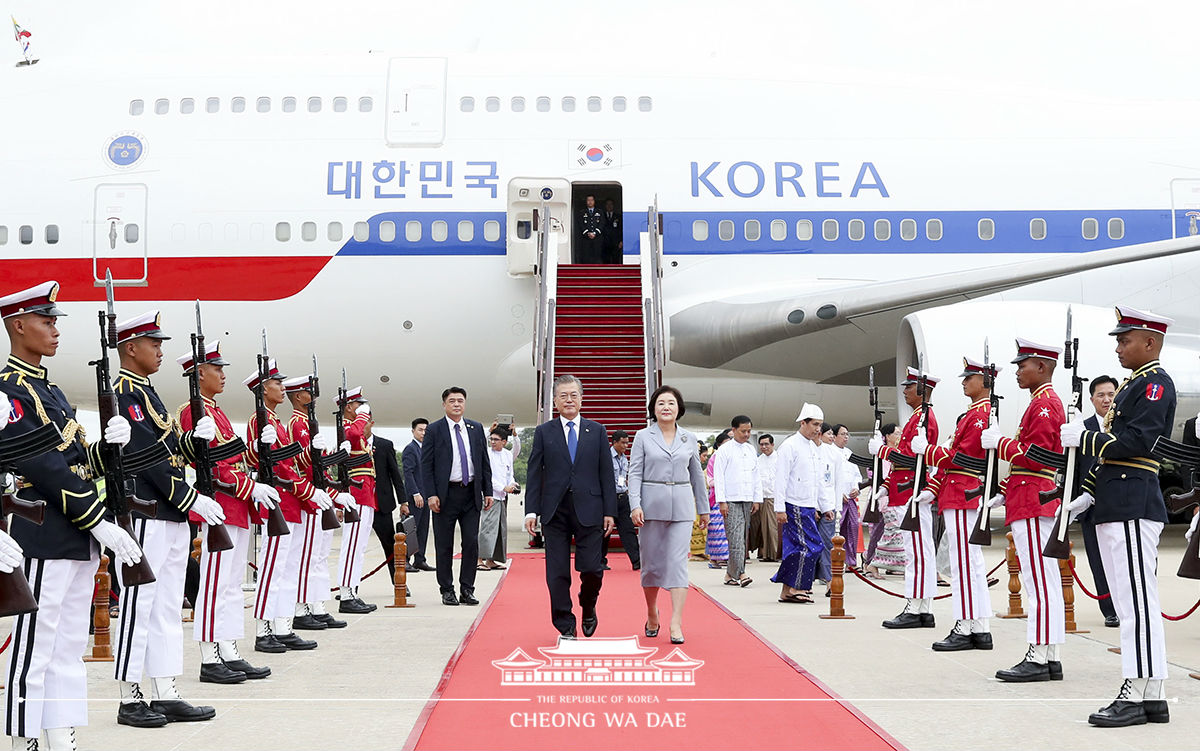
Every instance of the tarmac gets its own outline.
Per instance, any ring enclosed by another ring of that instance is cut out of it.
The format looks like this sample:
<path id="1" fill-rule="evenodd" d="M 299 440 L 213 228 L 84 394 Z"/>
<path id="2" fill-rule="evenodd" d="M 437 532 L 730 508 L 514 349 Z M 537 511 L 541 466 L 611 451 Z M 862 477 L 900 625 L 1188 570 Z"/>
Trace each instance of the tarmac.
<path id="1" fill-rule="evenodd" d="M 993 672 L 1021 661 L 1026 644 L 1024 619 L 992 619 L 995 650 L 936 654 L 929 647 L 952 627 L 949 599 L 935 602 L 937 629 L 884 630 L 879 623 L 898 612 L 903 602 L 850 577 L 846 579 L 845 608 L 854 620 L 822 620 L 829 601 L 820 597 L 814 605 L 780 604 L 777 586 L 769 581 L 776 564 L 749 562 L 747 572 L 755 581 L 746 589 L 722 586 L 723 572 L 696 561 L 689 565 L 691 581 L 909 749 L 1105 749 L 1195 748 L 1200 722 L 1191 710 L 1200 704 L 1200 681 L 1187 676 L 1200 671 L 1200 612 L 1180 622 L 1166 622 L 1171 723 L 1104 730 L 1087 725 L 1087 714 L 1111 702 L 1120 684 L 1120 657 L 1108 650 L 1119 643 L 1118 629 L 1104 627 L 1099 608 L 1076 588 L 1076 622 L 1085 633 L 1069 634 L 1062 650 L 1065 681 L 1010 685 L 996 680 Z M 215 706 L 218 716 L 212 721 L 145 730 L 116 725 L 118 694 L 111 663 L 89 663 L 89 725 L 77 731 L 80 749 L 185 749 L 189 751 L 253 749 L 401 749 L 481 607 L 443 607 L 433 572 L 409 573 L 412 609 L 387 609 L 394 591 L 384 571 L 365 580 L 359 595 L 381 607 L 371 615 L 339 615 L 351 625 L 343 630 L 301 633 L 320 642 L 316 651 L 270 655 L 253 652 L 252 592 L 246 592 L 246 634 L 239 647 L 251 663 L 271 666 L 271 678 L 224 687 L 198 683 L 199 652 L 191 640 L 191 623 L 185 624 L 184 672 L 178 687 L 189 702 Z M 1160 552 L 1160 594 L 1165 612 L 1176 615 L 1190 608 L 1200 596 L 1200 583 L 1174 576 L 1183 550 L 1183 525 L 1168 526 Z M 520 530 L 521 508 L 509 508 L 509 553 L 526 551 L 527 536 Z M 1005 613 L 1008 605 L 1007 570 L 1002 566 L 991 592 L 995 612 Z M 476 594 L 485 605 L 501 578 L 501 572 L 478 572 Z M 984 555 L 989 569 L 1003 558 L 1002 533 Z M 367 554 L 368 571 L 383 560 L 382 550 L 373 540 Z M 1080 550 L 1077 567 L 1090 589 L 1091 578 Z M 545 602 L 531 603 L 531 617 L 547 617 Z M 902 577 L 890 576 L 880 584 L 898 592 Z M 747 728 L 746 748 L 753 748 L 753 728 Z M 764 696 L 775 696 L 770 685 L 763 685 Z M 845 749 L 834 737 L 828 746 Z"/>

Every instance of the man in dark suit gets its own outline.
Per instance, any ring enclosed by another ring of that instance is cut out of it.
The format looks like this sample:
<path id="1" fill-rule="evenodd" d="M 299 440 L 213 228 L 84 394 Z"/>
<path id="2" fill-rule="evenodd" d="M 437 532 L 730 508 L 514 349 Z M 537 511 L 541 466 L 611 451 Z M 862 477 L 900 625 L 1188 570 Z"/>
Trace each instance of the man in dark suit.
<path id="1" fill-rule="evenodd" d="M 599 210 L 595 205 L 594 196 L 588 195 L 586 199 L 586 207 L 580 216 L 580 240 L 575 262 L 585 264 L 598 264 L 604 261 L 603 219 Z"/>
<path id="2" fill-rule="evenodd" d="M 622 220 L 620 213 L 616 210 L 614 201 L 608 198 L 605 202 L 605 207 L 602 219 L 602 225 L 604 252 L 604 263 L 619 264 L 623 262 Z"/>
<path id="3" fill-rule="evenodd" d="M 578 597 L 582 613 L 581 625 L 585 636 L 592 636 L 598 624 L 596 605 L 603 578 L 603 540 L 612 531 L 617 510 L 616 489 L 611 452 L 604 425 L 579 417 L 582 401 L 582 384 L 576 376 L 562 375 L 554 380 L 554 401 L 559 417 L 537 426 L 527 471 L 526 530 L 532 534 L 540 515 L 546 554 L 546 579 L 550 597 L 552 622 L 561 635 L 571 638 L 576 636 L 576 621 L 572 607 L 570 561 L 572 536 L 575 541 L 575 569 L 580 572 L 581 585 Z"/>
<path id="4" fill-rule="evenodd" d="M 1097 596 L 1101 598 L 1098 604 L 1105 618 L 1105 627 L 1120 627 L 1120 621 L 1109 593 L 1109 588 L 1104 570 L 1095 527 L 1090 507 L 1078 516 L 1088 560 L 1089 567 L 1092 572 Z M 1092 401 L 1096 414 L 1086 419 L 1084 423 L 1087 430 L 1100 431 L 1102 427 L 1102 422 L 1111 408 L 1118 386 L 1117 380 L 1109 376 L 1103 375 L 1091 380 L 1089 387 Z M 1093 457 L 1080 453 L 1078 459 L 1080 463 L 1079 474 L 1081 478 L 1086 477 L 1091 470 L 1096 461 Z"/>
<path id="5" fill-rule="evenodd" d="M 481 509 L 490 508 L 493 502 L 490 462 L 486 455 L 484 427 L 479 423 L 465 418 L 466 390 L 453 385 L 442 393 L 445 417 L 429 425 L 421 451 L 421 487 L 428 495 L 427 500 L 432 516 L 435 544 L 437 577 L 444 605 L 478 605 L 474 590 L 478 552 L 478 533 Z M 461 534 L 460 591 L 456 599 L 453 583 L 453 541 L 456 522 Z"/>
<path id="6" fill-rule="evenodd" d="M 413 440 L 406 445 L 403 451 L 401 460 L 403 469 L 404 485 L 408 493 L 410 510 L 414 517 L 416 525 L 416 540 L 408 540 L 408 552 L 412 560 L 409 570 L 412 572 L 436 570 L 426 561 L 426 548 L 429 530 L 430 514 L 420 483 L 422 445 L 429 421 L 424 417 L 413 419 L 411 424 Z"/>
<path id="7" fill-rule="evenodd" d="M 394 552 L 394 544 L 395 526 L 393 520 L 394 511 L 399 500 L 402 517 L 408 515 L 408 506 L 406 500 L 405 489 L 393 441 L 372 432 L 376 475 L 376 497 L 378 508 L 373 520 L 373 530 L 381 542 L 384 551 L 385 559 L 390 559 Z M 388 563 L 389 581 L 394 581 L 394 561 Z"/>

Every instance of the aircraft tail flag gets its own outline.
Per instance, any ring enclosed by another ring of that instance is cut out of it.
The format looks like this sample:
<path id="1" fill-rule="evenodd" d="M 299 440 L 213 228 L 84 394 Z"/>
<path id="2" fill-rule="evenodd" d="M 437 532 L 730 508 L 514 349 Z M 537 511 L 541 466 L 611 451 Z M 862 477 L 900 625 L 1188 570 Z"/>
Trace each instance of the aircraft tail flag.
<path id="1" fill-rule="evenodd" d="M 30 39 L 32 34 L 20 26 L 13 16 L 9 15 L 14 28 L 14 38 L 20 46 L 25 60 L 24 64 L 29 65 L 38 62 L 33 56 Z"/>

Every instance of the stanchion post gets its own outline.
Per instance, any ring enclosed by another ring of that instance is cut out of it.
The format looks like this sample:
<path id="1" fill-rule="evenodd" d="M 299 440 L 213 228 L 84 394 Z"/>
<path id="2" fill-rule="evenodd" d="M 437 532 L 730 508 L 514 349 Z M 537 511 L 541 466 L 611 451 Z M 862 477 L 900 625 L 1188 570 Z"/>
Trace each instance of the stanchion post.
<path id="1" fill-rule="evenodd" d="M 830 612 L 826 614 L 819 614 L 820 619 L 854 619 L 855 616 L 845 614 L 844 606 L 844 578 L 846 552 L 844 548 L 845 538 L 839 534 L 835 534 L 832 539 L 831 562 L 832 577 L 829 584 L 830 590 Z"/>
<path id="2" fill-rule="evenodd" d="M 1058 560 L 1059 564 L 1063 595 L 1065 618 L 1065 633 L 1089 633 L 1089 631 L 1078 628 L 1075 619 L 1075 600 L 1072 571 L 1075 563 L 1075 557 L 1073 551 L 1073 543 L 1068 543 L 1071 551 L 1067 560 Z"/>
<path id="3" fill-rule="evenodd" d="M 407 602 L 406 567 L 407 554 L 406 535 L 402 533 L 396 533 L 394 537 L 395 542 L 393 555 L 394 575 L 394 603 L 385 607 L 389 608 L 411 608 L 416 606 Z"/>
<path id="4" fill-rule="evenodd" d="M 1008 541 L 1006 552 L 1007 569 L 1010 577 L 1008 585 L 1009 593 L 1009 604 L 1007 613 L 999 615 L 1000 618 L 1023 618 L 1027 616 L 1022 607 L 1021 594 L 1020 565 L 1012 533 L 1008 532 L 1006 536 Z"/>
<path id="5" fill-rule="evenodd" d="M 190 554 L 191 559 L 199 563 L 201 552 L 202 542 L 199 536 L 192 540 L 192 550 Z M 195 603 L 193 603 L 189 613 L 183 617 L 183 622 L 194 622 L 195 607 Z"/>
<path id="6" fill-rule="evenodd" d="M 98 570 L 94 579 L 95 585 L 93 603 L 94 610 L 93 623 L 93 645 L 91 654 L 83 657 L 83 662 L 110 662 L 114 660 L 110 638 L 110 621 L 109 606 L 111 583 L 108 571 L 109 557 L 101 554 Z"/>

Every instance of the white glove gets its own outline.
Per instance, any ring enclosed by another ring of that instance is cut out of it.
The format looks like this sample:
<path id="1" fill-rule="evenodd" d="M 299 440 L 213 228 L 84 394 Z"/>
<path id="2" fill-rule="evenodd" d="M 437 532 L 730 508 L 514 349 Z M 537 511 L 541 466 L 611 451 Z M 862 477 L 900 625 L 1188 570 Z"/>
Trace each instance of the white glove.
<path id="1" fill-rule="evenodd" d="M 274 509 L 280 498 L 277 490 L 269 485 L 255 482 L 252 492 L 252 497 L 255 502 L 263 505 L 268 509 Z"/>
<path id="2" fill-rule="evenodd" d="M 339 494 L 338 499 L 345 508 L 357 511 L 360 509 L 360 505 L 353 497 L 351 493 L 347 492 Z"/>
<path id="3" fill-rule="evenodd" d="M 926 489 L 921 491 L 917 496 L 915 500 L 916 504 L 931 504 L 936 499 L 932 491 Z"/>
<path id="4" fill-rule="evenodd" d="M 886 506 L 888 499 L 888 491 L 886 486 L 881 486 L 876 493 L 874 499 L 876 506 Z"/>
<path id="5" fill-rule="evenodd" d="M 260 438 L 261 442 L 268 446 L 272 446 L 278 441 L 278 435 L 273 425 L 268 424 L 262 429 Z"/>
<path id="6" fill-rule="evenodd" d="M 997 448 L 1001 439 L 1004 437 L 1004 433 L 996 423 L 992 423 L 981 432 L 981 447 L 985 450 L 993 450 Z"/>
<path id="7" fill-rule="evenodd" d="M 6 395 L 0 392 L 0 430 L 3 430 L 7 426 L 11 411 L 10 401 Z"/>
<path id="8" fill-rule="evenodd" d="M 94 527 L 89 530 L 90 534 L 104 547 L 109 549 L 120 562 L 125 565 L 134 565 L 142 559 L 142 552 L 133 538 L 117 525 L 103 519 Z"/>
<path id="9" fill-rule="evenodd" d="M 868 450 L 871 456 L 877 455 L 884 444 L 883 438 L 876 436 L 871 438 L 868 444 Z"/>
<path id="10" fill-rule="evenodd" d="M 1082 433 L 1084 432 L 1085 428 L 1083 420 L 1078 417 L 1073 421 L 1062 425 L 1060 429 L 1061 441 L 1064 448 L 1071 448 L 1080 446 Z"/>
<path id="11" fill-rule="evenodd" d="M 202 494 L 198 494 L 191 509 L 195 513 L 203 518 L 204 522 L 210 525 L 215 525 L 222 524 L 225 519 L 225 514 L 222 507 L 218 502 L 211 498 Z"/>
<path id="12" fill-rule="evenodd" d="M 103 434 L 103 438 L 106 443 L 123 447 L 130 441 L 131 435 L 131 428 L 129 422 L 123 417 L 115 414 L 108 422 Z"/>
<path id="13" fill-rule="evenodd" d="M 321 510 L 327 510 L 333 507 L 333 502 L 329 495 L 324 491 L 317 489 L 314 493 L 312 500 Z"/>
<path id="14" fill-rule="evenodd" d="M 1200 514 L 1194 514 L 1190 525 L 1185 534 L 1185 539 L 1190 543 L 1192 536 L 1196 532 L 1198 524 L 1200 521 Z"/>
<path id="15" fill-rule="evenodd" d="M 207 442 L 211 441 L 217 436 L 217 431 L 215 421 L 209 416 L 206 415 L 197 421 L 193 429 L 193 436 Z"/>
<path id="16" fill-rule="evenodd" d="M 912 440 L 910 444 L 912 450 L 915 455 L 923 454 L 929 448 L 929 443 L 925 436 L 921 434 L 917 434 Z"/>
<path id="17" fill-rule="evenodd" d="M 1005 495 L 1002 493 L 998 493 L 988 501 L 987 506 L 990 509 L 1005 505 Z"/>
<path id="18" fill-rule="evenodd" d="M 312 439 L 312 447 L 319 451 L 323 452 L 326 451 L 328 447 L 328 443 L 322 434 L 317 434 Z"/>
<path id="19" fill-rule="evenodd" d="M 1196 438 L 1200 439 L 1200 414 L 1198 414 L 1196 422 L 1194 426 L 1194 433 Z"/>
<path id="20" fill-rule="evenodd" d="M 0 531 L 0 573 L 10 573 L 23 564 L 24 558 L 23 550 L 15 540 L 5 532 Z M 6 404 L 0 406 L 6 406 Z"/>
<path id="21" fill-rule="evenodd" d="M 348 440 L 344 440 L 339 446 L 339 450 L 345 451 L 348 454 L 351 450 L 351 445 Z"/>
<path id="22" fill-rule="evenodd" d="M 1067 509 L 1069 513 L 1068 523 L 1074 523 L 1079 515 L 1095 503 L 1095 499 L 1090 493 L 1082 493 L 1068 504 Z"/>
<path id="23" fill-rule="evenodd" d="M 367 403 L 363 403 L 358 406 L 356 410 L 356 414 L 364 414 L 371 415 L 371 410 L 370 405 Z"/>

